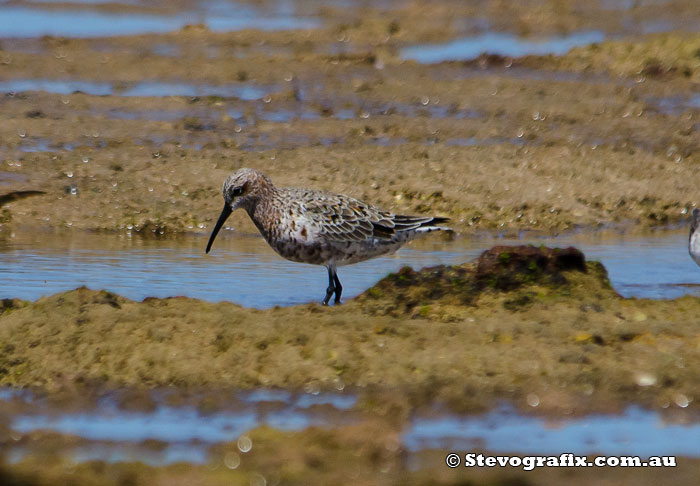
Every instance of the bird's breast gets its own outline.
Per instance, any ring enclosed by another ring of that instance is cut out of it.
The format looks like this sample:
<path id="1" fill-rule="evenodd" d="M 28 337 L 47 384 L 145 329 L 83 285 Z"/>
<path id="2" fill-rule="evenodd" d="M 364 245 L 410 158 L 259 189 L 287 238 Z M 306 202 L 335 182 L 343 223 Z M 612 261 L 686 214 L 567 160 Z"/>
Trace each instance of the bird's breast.
<path id="1" fill-rule="evenodd" d="M 690 236 L 689 247 L 689 252 L 694 261 L 700 266 L 700 231 L 696 231 Z"/>

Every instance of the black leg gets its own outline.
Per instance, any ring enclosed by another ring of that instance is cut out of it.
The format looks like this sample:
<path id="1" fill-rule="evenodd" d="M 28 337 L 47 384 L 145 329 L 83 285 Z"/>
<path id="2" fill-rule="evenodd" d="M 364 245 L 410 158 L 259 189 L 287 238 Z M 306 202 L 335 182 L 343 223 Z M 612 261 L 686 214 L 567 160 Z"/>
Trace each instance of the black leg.
<path id="1" fill-rule="evenodd" d="M 340 304 L 340 300 L 342 292 L 342 286 L 337 275 L 337 274 L 336 270 L 333 273 L 335 292 L 335 304 Z"/>
<path id="2" fill-rule="evenodd" d="M 322 303 L 323 305 L 327 305 L 331 297 L 336 290 L 334 284 L 334 277 L 335 271 L 330 267 L 328 267 L 329 285 L 326 290 L 326 294 L 324 299 Z"/>

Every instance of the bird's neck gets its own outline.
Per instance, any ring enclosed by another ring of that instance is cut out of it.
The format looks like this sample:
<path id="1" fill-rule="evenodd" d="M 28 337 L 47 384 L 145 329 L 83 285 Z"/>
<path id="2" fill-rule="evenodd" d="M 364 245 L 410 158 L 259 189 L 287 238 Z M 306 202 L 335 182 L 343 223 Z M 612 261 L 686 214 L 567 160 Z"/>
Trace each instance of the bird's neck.
<path id="1" fill-rule="evenodd" d="M 282 207 L 282 199 L 276 187 L 270 185 L 254 200 L 245 208 L 249 216 L 262 235 L 268 240 L 274 236 L 279 225 Z"/>

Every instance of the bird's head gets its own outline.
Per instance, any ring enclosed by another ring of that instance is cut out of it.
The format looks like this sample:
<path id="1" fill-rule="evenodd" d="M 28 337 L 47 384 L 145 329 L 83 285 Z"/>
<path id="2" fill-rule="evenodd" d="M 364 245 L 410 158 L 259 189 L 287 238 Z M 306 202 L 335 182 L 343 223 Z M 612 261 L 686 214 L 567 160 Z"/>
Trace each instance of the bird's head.
<path id="1" fill-rule="evenodd" d="M 242 168 L 227 177 L 223 185 L 222 193 L 225 202 L 224 207 L 216 224 L 212 232 L 206 250 L 207 254 L 210 250 L 212 245 L 219 231 L 233 211 L 241 207 L 245 209 L 250 210 L 264 193 L 274 187 L 270 179 L 261 172 L 255 169 L 246 168 Z"/>
<path id="2" fill-rule="evenodd" d="M 694 208 L 691 214 L 691 232 L 690 230 L 691 236 L 695 232 L 698 227 L 700 227 L 700 209 L 698 208 Z"/>

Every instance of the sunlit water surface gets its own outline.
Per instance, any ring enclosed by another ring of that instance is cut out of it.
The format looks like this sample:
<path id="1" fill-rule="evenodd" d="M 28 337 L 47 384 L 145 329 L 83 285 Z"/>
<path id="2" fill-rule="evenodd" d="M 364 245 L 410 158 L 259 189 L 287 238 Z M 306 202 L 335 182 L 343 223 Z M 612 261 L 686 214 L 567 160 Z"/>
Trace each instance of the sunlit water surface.
<path id="1" fill-rule="evenodd" d="M 213 31 L 234 31 L 250 28 L 270 31 L 317 28 L 320 24 L 318 19 L 296 15 L 296 12 L 277 9 L 267 10 L 255 8 L 248 4 L 214 0 L 193 4 L 192 9 L 174 13 L 165 10 L 161 13 L 146 13 L 135 11 L 112 12 L 92 9 L 87 5 L 80 9 L 61 10 L 40 8 L 40 4 L 29 7 L 0 4 L 0 38 L 21 38 L 38 37 L 46 35 L 83 38 L 90 37 L 101 37 L 171 32 L 180 29 L 189 24 L 203 24 Z"/>
<path id="2" fill-rule="evenodd" d="M 526 38 L 507 33 L 497 32 L 486 32 L 481 35 L 454 40 L 440 44 L 424 44 L 407 47 L 401 50 L 401 58 L 409 60 L 413 60 L 423 63 L 436 63 L 444 61 L 471 60 L 483 53 L 512 57 L 521 57 L 527 55 L 545 55 L 549 54 L 560 55 L 564 54 L 573 48 L 603 41 L 606 35 L 599 31 L 585 31 L 583 32 L 575 32 L 565 36 L 555 36 Z"/>
<path id="3" fill-rule="evenodd" d="M 168 464 L 177 462 L 210 463 L 237 459 L 215 453 L 217 443 L 235 444 L 242 453 L 254 446 L 246 433 L 264 424 L 282 430 L 302 430 L 310 426 L 330 428 L 357 423 L 363 416 L 352 409 L 358 400 L 352 392 L 293 394 L 279 390 L 262 389 L 232 396 L 232 405 L 225 410 L 205 414 L 190 406 L 157 405 L 149 410 L 131 411 L 121 409 L 109 398 L 100 400 L 94 409 L 83 411 L 62 411 L 44 402 L 35 402 L 30 394 L 12 389 L 1 389 L 0 405 L 21 402 L 27 411 L 12 415 L 7 423 L 17 441 L 25 434 L 41 430 L 77 437 L 81 440 L 59 452 L 76 462 L 95 460 L 113 462 L 138 461 L 154 465 Z M 621 414 L 597 415 L 553 420 L 518 412 L 506 404 L 486 414 L 463 416 L 446 413 L 412 418 L 401 433 L 401 444 L 411 453 L 429 449 L 464 451 L 479 449 L 499 453 L 558 455 L 562 453 L 619 455 L 700 457 L 700 425 L 680 409 L 664 414 L 631 406 Z M 33 452 L 30 446 L 10 441 L 1 447 L 9 463 L 20 461 Z"/>
<path id="4" fill-rule="evenodd" d="M 210 301 L 232 301 L 248 307 L 267 308 L 319 301 L 325 293 L 327 274 L 323 267 L 290 262 L 281 258 L 258 236 L 236 234 L 232 231 L 222 232 L 209 255 L 204 254 L 207 236 L 187 236 L 171 239 L 155 239 L 80 232 L 36 233 L 11 232 L 0 231 L 0 298 L 17 298 L 32 300 L 83 285 L 95 289 L 105 289 L 135 300 L 151 297 L 187 296 Z M 443 264 L 458 264 L 472 260 L 490 246 L 532 243 L 563 247 L 572 245 L 582 249 L 588 259 L 601 261 L 607 268 L 614 288 L 625 297 L 674 298 L 687 294 L 700 295 L 700 269 L 688 255 L 686 230 L 663 232 L 647 236 L 627 236 L 609 232 L 553 238 L 457 238 L 450 242 L 436 235 L 429 235 L 413 242 L 394 254 L 338 269 L 346 299 L 360 294 L 389 273 L 408 265 L 416 269 Z"/>

